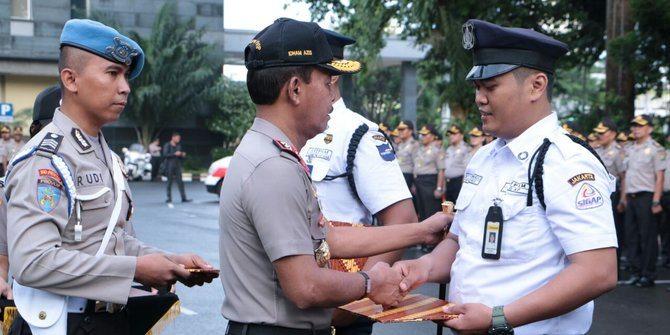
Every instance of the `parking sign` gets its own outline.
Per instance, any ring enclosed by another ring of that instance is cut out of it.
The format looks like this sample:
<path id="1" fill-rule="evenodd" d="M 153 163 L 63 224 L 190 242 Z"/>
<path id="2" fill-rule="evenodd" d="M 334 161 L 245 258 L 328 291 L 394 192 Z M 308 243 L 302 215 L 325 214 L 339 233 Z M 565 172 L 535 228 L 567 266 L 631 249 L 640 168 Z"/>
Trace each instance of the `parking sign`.
<path id="1" fill-rule="evenodd" d="M 13 122 L 13 104 L 9 103 L 0 103 L 0 122 L 6 123 L 10 123 Z"/>

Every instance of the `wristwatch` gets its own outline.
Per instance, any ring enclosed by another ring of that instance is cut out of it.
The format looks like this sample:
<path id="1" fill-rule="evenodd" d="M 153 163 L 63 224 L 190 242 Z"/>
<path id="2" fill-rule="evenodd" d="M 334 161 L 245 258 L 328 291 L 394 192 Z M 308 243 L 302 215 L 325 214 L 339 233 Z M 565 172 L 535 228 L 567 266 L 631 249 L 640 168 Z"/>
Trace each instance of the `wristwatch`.
<path id="1" fill-rule="evenodd" d="M 364 285 L 365 283 L 365 293 L 363 297 L 364 298 L 368 296 L 371 292 L 371 281 L 369 275 L 363 271 L 359 271 L 358 273 L 363 276 L 365 280 Z"/>
<path id="2" fill-rule="evenodd" d="M 504 315 L 503 306 L 494 306 L 492 312 L 492 325 L 488 332 L 489 335 L 513 335 L 514 331 L 512 327 L 508 324 L 506 319 Z"/>

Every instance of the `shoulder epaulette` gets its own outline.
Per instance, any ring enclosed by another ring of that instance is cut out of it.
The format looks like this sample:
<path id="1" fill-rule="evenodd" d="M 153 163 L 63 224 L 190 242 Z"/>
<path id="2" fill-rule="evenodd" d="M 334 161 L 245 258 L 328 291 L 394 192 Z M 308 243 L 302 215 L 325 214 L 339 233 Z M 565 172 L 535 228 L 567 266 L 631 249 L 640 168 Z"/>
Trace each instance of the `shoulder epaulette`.
<path id="1" fill-rule="evenodd" d="M 46 135 L 38 145 L 36 149 L 41 151 L 46 152 L 53 154 L 57 153 L 64 136 L 49 132 Z"/>
<path id="2" fill-rule="evenodd" d="M 296 158 L 301 161 L 301 158 L 295 149 L 289 144 L 284 141 L 279 140 L 274 138 L 273 143 L 273 144 L 282 151 L 287 153 Z"/>

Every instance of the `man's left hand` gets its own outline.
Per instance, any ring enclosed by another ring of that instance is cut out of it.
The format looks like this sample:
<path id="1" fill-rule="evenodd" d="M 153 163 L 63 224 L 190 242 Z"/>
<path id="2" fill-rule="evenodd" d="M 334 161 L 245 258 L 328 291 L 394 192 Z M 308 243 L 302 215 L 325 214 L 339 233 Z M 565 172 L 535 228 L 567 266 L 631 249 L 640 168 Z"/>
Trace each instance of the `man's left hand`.
<path id="1" fill-rule="evenodd" d="M 444 322 L 445 326 L 450 328 L 460 334 L 487 334 L 492 322 L 492 308 L 482 304 L 476 303 L 470 303 L 466 304 L 461 304 L 443 308 L 446 314 L 457 314 L 458 317 Z"/>
<path id="2" fill-rule="evenodd" d="M 11 288 L 8 284 L 4 279 L 0 278 L 0 295 L 5 297 L 9 300 L 13 300 L 13 293 Z"/>

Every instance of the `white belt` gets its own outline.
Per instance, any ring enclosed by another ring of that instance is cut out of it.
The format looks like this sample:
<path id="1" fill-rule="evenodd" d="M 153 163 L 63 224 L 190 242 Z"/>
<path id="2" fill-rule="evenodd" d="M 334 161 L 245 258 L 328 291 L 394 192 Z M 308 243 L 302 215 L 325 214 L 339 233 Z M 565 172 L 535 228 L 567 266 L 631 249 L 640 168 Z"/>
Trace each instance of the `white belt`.
<path id="1" fill-rule="evenodd" d="M 68 299 L 67 310 L 68 313 L 84 313 L 88 300 L 84 298 L 78 297 L 74 297 L 70 296 Z"/>

